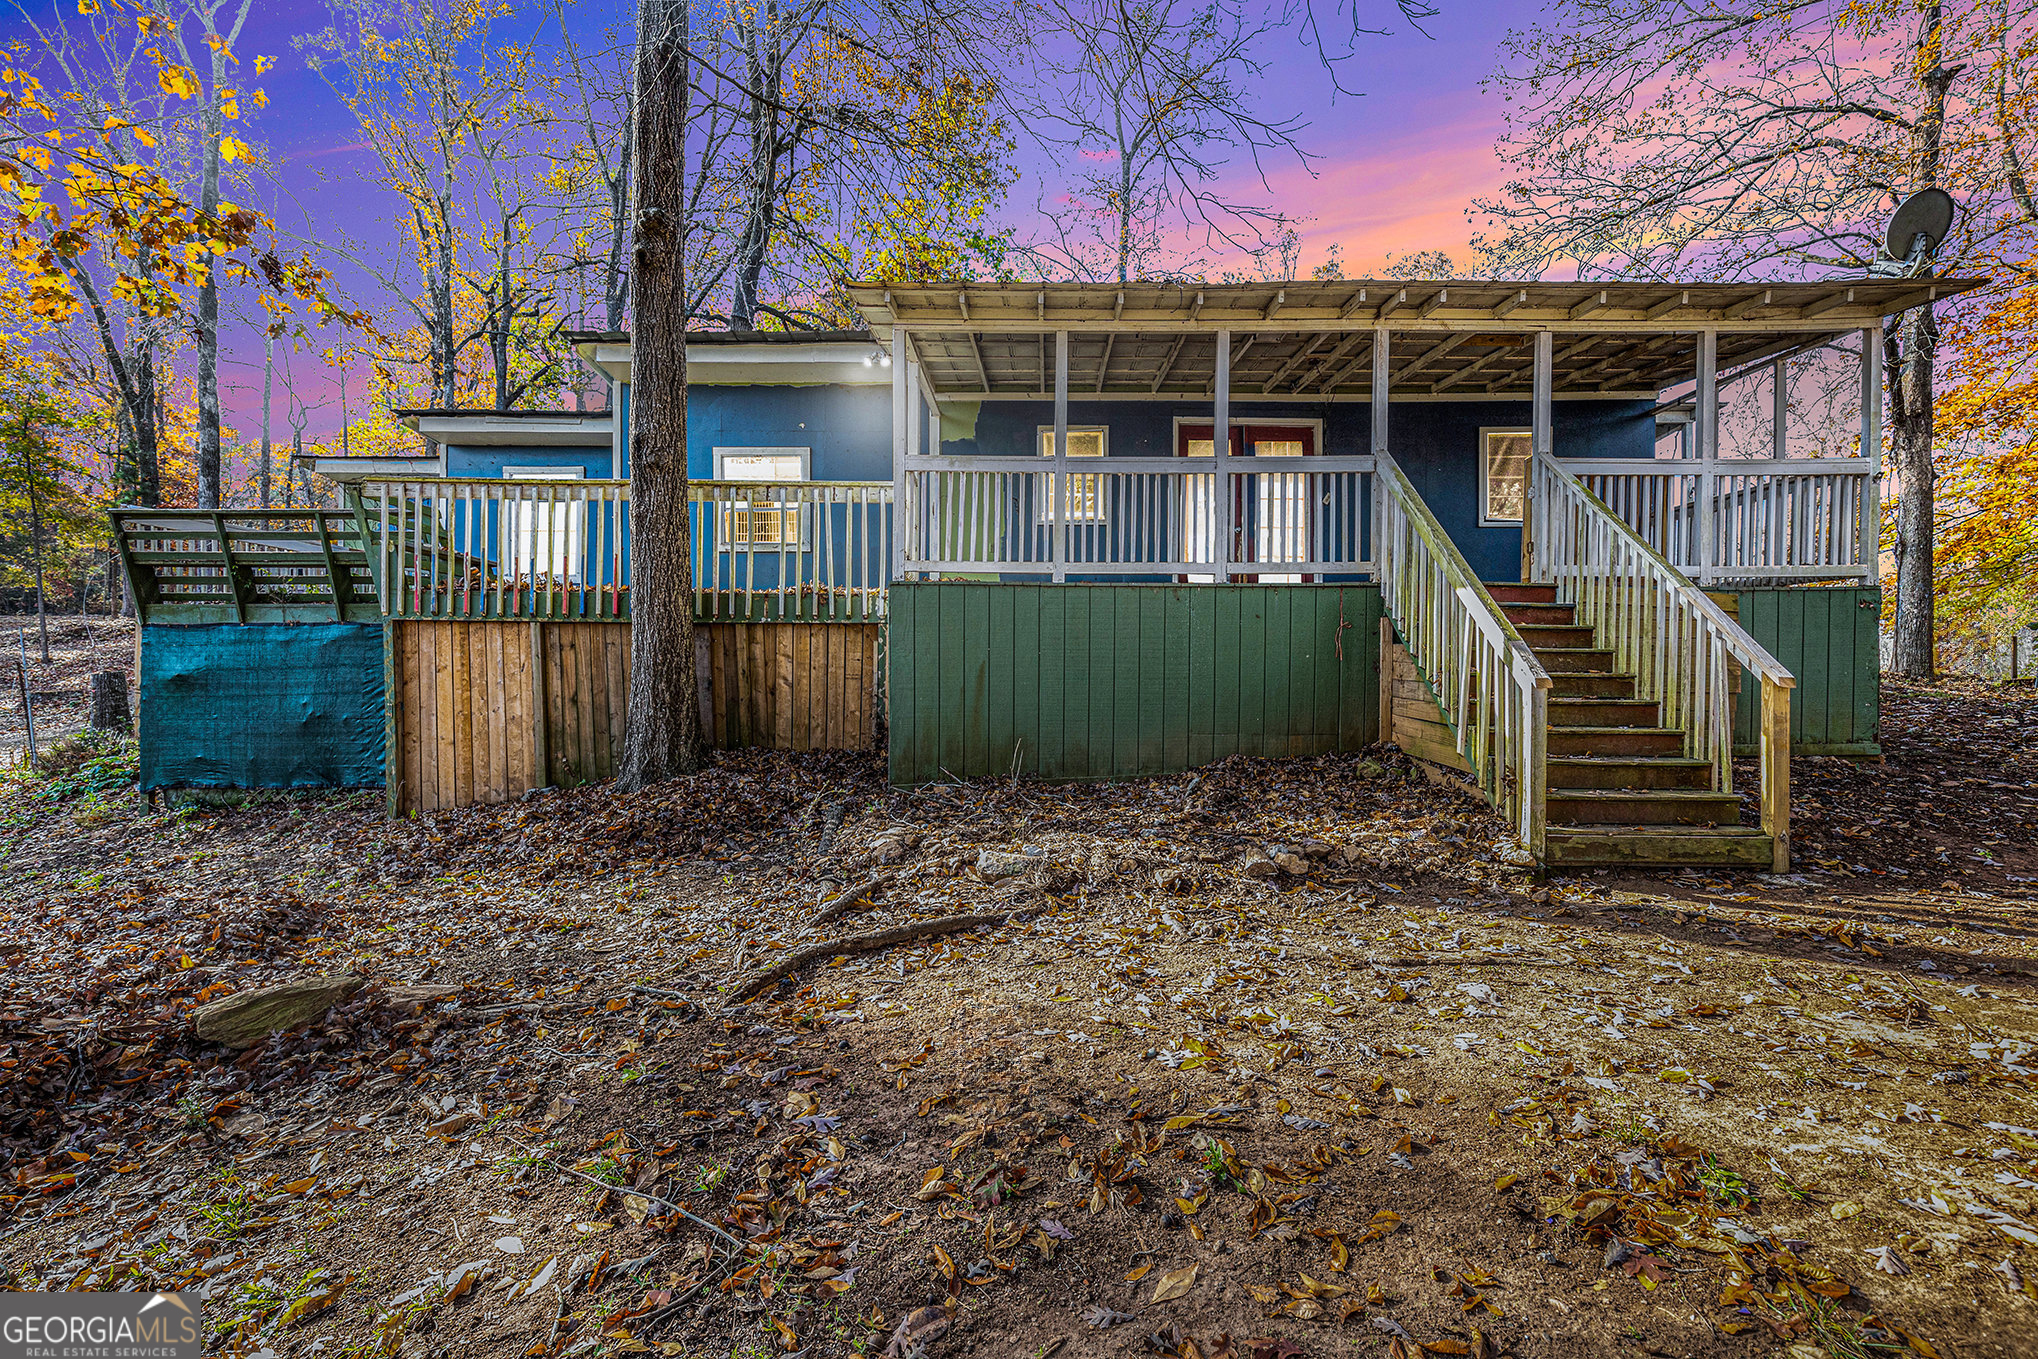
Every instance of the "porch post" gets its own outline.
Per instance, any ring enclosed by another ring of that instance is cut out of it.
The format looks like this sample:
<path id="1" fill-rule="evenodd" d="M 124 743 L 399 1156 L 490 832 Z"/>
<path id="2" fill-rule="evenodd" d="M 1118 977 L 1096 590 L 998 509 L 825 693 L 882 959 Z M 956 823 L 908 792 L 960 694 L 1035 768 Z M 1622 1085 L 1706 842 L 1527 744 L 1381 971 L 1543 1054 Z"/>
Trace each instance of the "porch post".
<path id="1" fill-rule="evenodd" d="M 1213 423 L 1213 457 L 1214 495 L 1219 507 L 1217 527 L 1216 577 L 1219 582 L 1229 582 L 1236 548 L 1236 509 L 1229 473 L 1230 329 L 1219 329 L 1216 334 Z"/>
<path id="2" fill-rule="evenodd" d="M 1717 380 L 1717 329 L 1707 328 L 1700 332 L 1698 348 L 1694 415 L 1700 460 L 1700 510 L 1696 526 L 1703 536 L 1694 564 L 1700 570 L 1700 583 L 1710 583 L 1715 579 L 1719 553 L 1718 457 L 1719 415 Z"/>
<path id="3" fill-rule="evenodd" d="M 1771 417 L 1772 457 L 1778 460 L 1786 459 L 1787 439 L 1786 421 L 1787 413 L 1787 358 L 1778 358 L 1773 365 L 1773 401 Z"/>
<path id="4" fill-rule="evenodd" d="M 1554 333 L 1544 329 L 1534 334 L 1531 437 L 1532 453 L 1524 488 L 1523 521 L 1521 548 L 1521 579 L 1525 582 L 1535 579 L 1536 525 L 1537 508 L 1532 494 L 1536 481 L 1535 461 L 1539 458 L 1554 456 L 1553 417 L 1552 408 L 1554 377 Z M 1480 495 L 1487 493 L 1482 485 Z"/>
<path id="5" fill-rule="evenodd" d="M 1388 585 L 1380 568 L 1387 555 L 1385 526 L 1387 491 L 1379 458 L 1388 456 L 1389 420 L 1391 333 L 1385 326 L 1375 326 L 1371 341 L 1370 430 L 1369 451 L 1375 459 L 1372 517 L 1374 580 L 1385 589 Z M 1386 695 L 1387 686 L 1383 652 L 1381 691 Z M 1391 625 L 1383 619 L 1383 628 Z"/>
<path id="6" fill-rule="evenodd" d="M 1879 583 L 1880 530 L 1880 482 L 1882 435 L 1883 365 L 1882 331 L 1878 328 L 1866 328 L 1859 332 L 1863 349 L 1861 372 L 1861 455 L 1868 460 L 1868 472 L 1859 507 L 1860 530 L 1861 572 L 1863 583 L 1871 586 Z"/>
<path id="7" fill-rule="evenodd" d="M 1376 458 L 1389 450 L 1389 421 L 1391 332 L 1383 326 L 1374 328 L 1372 342 L 1372 376 L 1370 394 L 1371 429 L 1370 433 L 1371 451 Z"/>
<path id="8" fill-rule="evenodd" d="M 904 579 L 908 535 L 915 527 L 908 503 L 908 477 L 905 461 L 907 457 L 910 419 L 905 336 L 904 328 L 895 324 L 892 336 L 892 414 L 893 492 L 892 579 Z M 925 543 L 916 539 L 917 556 L 925 557 Z"/>
<path id="9" fill-rule="evenodd" d="M 907 372 L 908 429 L 907 452 L 909 457 L 920 457 L 924 451 L 924 431 L 926 415 L 921 368 L 917 362 L 908 359 L 905 365 Z"/>
<path id="10" fill-rule="evenodd" d="M 1054 459 L 1052 506 L 1052 580 L 1057 583 L 1065 581 L 1067 549 L 1065 537 L 1068 518 L 1067 505 L 1071 490 L 1068 478 L 1068 393 L 1070 337 L 1068 332 L 1060 331 L 1055 334 Z"/>

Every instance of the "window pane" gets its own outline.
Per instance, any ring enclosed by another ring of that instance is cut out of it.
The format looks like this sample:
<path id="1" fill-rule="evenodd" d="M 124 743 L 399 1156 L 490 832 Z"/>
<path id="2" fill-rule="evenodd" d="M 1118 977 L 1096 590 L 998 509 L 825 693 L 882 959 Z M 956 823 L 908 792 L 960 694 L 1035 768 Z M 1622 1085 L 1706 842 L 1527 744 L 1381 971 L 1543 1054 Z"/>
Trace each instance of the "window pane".
<path id="1" fill-rule="evenodd" d="M 802 459 L 798 454 L 727 454 L 722 457 L 721 479 L 738 481 L 791 482 L 803 480 Z"/>
<path id="2" fill-rule="evenodd" d="M 1254 455 L 1262 457 L 1304 457 L 1303 441 L 1296 439 L 1282 439 L 1280 440 L 1255 440 L 1253 447 Z"/>
<path id="3" fill-rule="evenodd" d="M 1531 450 L 1531 440 L 1528 431 L 1489 432 L 1486 436 L 1486 460 L 1485 517 L 1492 521 L 1520 521 L 1523 516 L 1528 463 Z"/>
<path id="4" fill-rule="evenodd" d="M 1187 442 L 1187 457 L 1214 457 L 1214 441 L 1208 438 L 1202 439 L 1190 438 Z"/>
<path id="5" fill-rule="evenodd" d="M 1070 428 L 1068 432 L 1068 452 L 1070 457 L 1104 457 L 1105 430 L 1098 428 L 1084 429 Z M 1054 430 L 1050 427 L 1040 430 L 1040 454 L 1045 457 L 1054 457 Z"/>

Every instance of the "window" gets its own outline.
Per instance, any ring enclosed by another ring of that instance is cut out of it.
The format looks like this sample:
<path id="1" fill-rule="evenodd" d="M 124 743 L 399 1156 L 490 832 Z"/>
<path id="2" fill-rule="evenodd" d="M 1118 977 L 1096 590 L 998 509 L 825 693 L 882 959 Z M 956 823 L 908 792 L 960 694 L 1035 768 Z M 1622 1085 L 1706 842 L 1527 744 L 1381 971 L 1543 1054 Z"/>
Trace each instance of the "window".
<path id="1" fill-rule="evenodd" d="M 1485 524 L 1520 524 L 1523 518 L 1532 441 L 1531 431 L 1524 429 L 1482 429 L 1480 433 L 1482 448 L 1482 497 L 1480 523 Z"/>
<path id="2" fill-rule="evenodd" d="M 528 494 L 516 492 L 505 497 L 501 521 L 503 540 L 501 555 L 507 567 L 519 577 L 533 580 L 550 578 L 561 582 L 580 579 L 582 560 L 582 542 L 586 511 L 584 500 L 548 499 L 548 492 L 533 490 Z M 581 467 L 504 467 L 503 478 L 518 481 L 576 481 L 585 478 Z"/>
<path id="3" fill-rule="evenodd" d="M 719 550 L 762 549 L 777 551 L 786 548 L 803 549 L 808 546 L 809 529 L 804 511 L 792 502 L 777 498 L 732 498 L 719 504 L 716 538 Z M 782 485 L 809 481 L 811 449 L 800 447 L 717 448 L 713 450 L 716 481 L 772 483 Z"/>
<path id="4" fill-rule="evenodd" d="M 1103 522 L 1103 476 L 1095 474 L 1072 474 L 1069 478 L 1071 493 L 1067 521 L 1072 523 Z M 1072 458 L 1100 458 L 1106 455 L 1106 428 L 1102 426 L 1070 426 L 1067 431 L 1068 455 Z M 1054 518 L 1054 477 L 1042 477 L 1044 485 L 1039 501 L 1039 519 L 1045 524 Z M 1051 425 L 1039 427 L 1040 455 L 1050 459 L 1055 456 L 1055 429 Z"/>

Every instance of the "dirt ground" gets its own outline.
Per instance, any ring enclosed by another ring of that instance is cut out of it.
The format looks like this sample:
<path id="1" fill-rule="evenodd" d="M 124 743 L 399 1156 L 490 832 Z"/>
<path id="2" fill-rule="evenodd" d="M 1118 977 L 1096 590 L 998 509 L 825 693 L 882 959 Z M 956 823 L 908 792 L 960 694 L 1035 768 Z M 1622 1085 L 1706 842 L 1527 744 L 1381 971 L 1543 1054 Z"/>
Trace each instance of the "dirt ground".
<path id="1" fill-rule="evenodd" d="M 26 749 L 26 732 L 18 673 L 25 646 L 30 703 L 40 744 L 84 728 L 89 712 L 89 674 L 101 670 L 118 670 L 128 674 L 131 688 L 135 681 L 135 622 L 131 619 L 101 616 L 53 615 L 47 619 L 51 657 L 47 665 L 41 661 L 40 635 L 35 615 L 0 615 L 0 765 L 17 763 Z"/>
<path id="2" fill-rule="evenodd" d="M 217 1353 L 257 1355 L 1162 1355 L 1254 1359 L 1334 1355 L 2027 1356 L 2038 1321 L 2037 706 L 2030 691 L 1884 686 L 1885 763 L 1796 762 L 1796 873 L 1530 876 L 1482 806 L 1419 778 L 1398 755 L 1229 763 L 1195 775 L 1074 788 L 988 782 L 891 790 L 874 759 L 731 753 L 700 777 L 625 797 L 598 786 L 442 816 L 385 821 L 376 795 L 267 797 L 239 806 L 147 804 L 115 790 L 122 754 L 1 790 L 0 1283 L 25 1288 L 180 1287 L 204 1291 Z M 346 973 L 366 983 L 312 1024 L 237 1051 L 194 1036 L 192 1005 L 290 979 Z M 849 952 L 842 941 L 968 914 L 978 926 Z M 817 956 L 753 997 L 745 989 L 810 946 Z"/>

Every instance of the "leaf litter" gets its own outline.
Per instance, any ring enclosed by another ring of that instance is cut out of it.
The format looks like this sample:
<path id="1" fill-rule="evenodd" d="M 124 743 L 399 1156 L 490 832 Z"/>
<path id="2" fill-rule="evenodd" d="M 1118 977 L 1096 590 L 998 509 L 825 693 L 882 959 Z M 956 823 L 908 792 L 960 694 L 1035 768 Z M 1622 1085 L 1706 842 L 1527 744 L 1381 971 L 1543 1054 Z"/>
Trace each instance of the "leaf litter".
<path id="1" fill-rule="evenodd" d="M 597 787 L 391 823 L 370 797 L 297 796 L 152 810 L 132 799 L 86 824 L 10 788 L 1 945 L 13 984 L 0 1015 L 0 1269 L 13 1287 L 187 1287 L 206 1291 L 217 1353 L 255 1355 L 336 1345 L 361 1355 L 1090 1352 L 1101 1332 L 1139 1352 L 1210 1356 L 1332 1354 L 1355 1341 L 1394 1353 L 2015 1354 L 2032 1321 L 2038 1200 L 2029 835 L 2031 703 L 1992 693 L 1888 688 L 1885 765 L 1800 761 L 1800 873 L 1528 876 L 1481 807 L 1417 777 L 1398 755 L 1234 761 L 1189 776 L 1057 789 L 990 781 L 895 792 L 868 758 L 731 752 L 700 778 L 625 797 Z M 347 972 L 367 983 L 308 1024 L 238 1052 L 195 1040 L 190 1009 L 277 982 Z M 1005 918 L 850 955 L 819 945 L 965 915 Z M 742 983 L 806 948 L 813 959 L 739 1003 Z"/>

